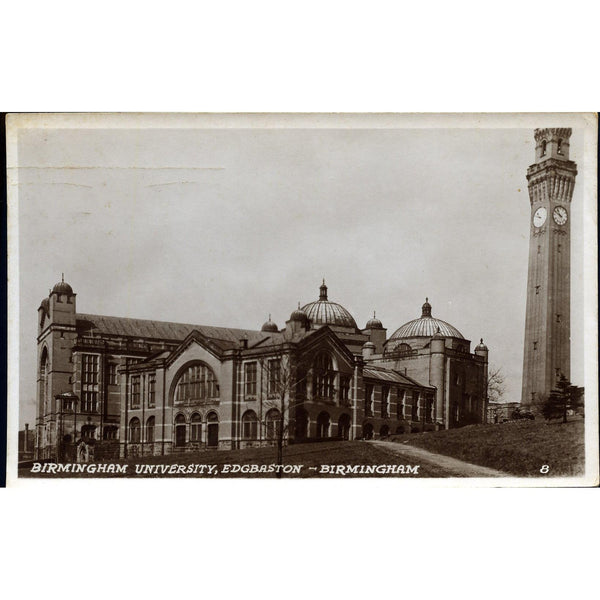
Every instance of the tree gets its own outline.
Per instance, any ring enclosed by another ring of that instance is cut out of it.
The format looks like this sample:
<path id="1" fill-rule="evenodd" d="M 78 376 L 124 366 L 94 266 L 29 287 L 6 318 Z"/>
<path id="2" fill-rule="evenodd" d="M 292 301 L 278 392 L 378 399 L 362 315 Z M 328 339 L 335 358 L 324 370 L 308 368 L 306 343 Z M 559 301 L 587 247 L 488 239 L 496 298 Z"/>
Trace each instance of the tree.
<path id="1" fill-rule="evenodd" d="M 562 373 L 557 381 L 556 388 L 551 391 L 548 397 L 542 406 L 542 414 L 546 420 L 562 418 L 562 422 L 566 423 L 569 410 L 576 411 L 583 406 L 583 388 L 572 385 Z"/>
<path id="2" fill-rule="evenodd" d="M 267 384 L 261 388 L 263 412 L 263 421 L 267 439 L 274 440 L 277 450 L 277 465 L 283 465 L 283 448 L 289 435 L 292 411 L 304 400 L 296 398 L 304 388 L 308 371 L 305 364 L 296 358 L 294 353 L 284 351 L 282 347 L 259 362 L 264 380 Z"/>
<path id="3" fill-rule="evenodd" d="M 505 381 L 501 368 L 490 368 L 488 372 L 487 387 L 487 398 L 489 402 L 500 403 L 505 392 Z"/>

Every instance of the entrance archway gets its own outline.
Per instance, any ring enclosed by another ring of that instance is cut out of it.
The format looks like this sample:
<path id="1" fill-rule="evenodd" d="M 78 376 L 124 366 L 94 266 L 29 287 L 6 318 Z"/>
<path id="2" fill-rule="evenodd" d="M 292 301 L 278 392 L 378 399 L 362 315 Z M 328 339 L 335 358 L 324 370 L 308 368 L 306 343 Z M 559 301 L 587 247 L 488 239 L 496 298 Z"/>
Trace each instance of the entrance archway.
<path id="1" fill-rule="evenodd" d="M 207 447 L 218 447 L 219 432 L 219 428 L 218 415 L 214 412 L 212 412 L 207 415 Z"/>
<path id="2" fill-rule="evenodd" d="M 380 437 L 386 437 L 389 435 L 390 431 L 390 429 L 388 425 L 383 425 L 380 429 Z"/>
<path id="3" fill-rule="evenodd" d="M 350 416 L 347 414 L 343 414 L 339 417 L 338 424 L 338 436 L 345 440 L 349 439 L 350 430 L 351 422 Z"/>
<path id="4" fill-rule="evenodd" d="M 297 408 L 295 412 L 295 434 L 294 436 L 296 441 L 301 441 L 307 439 L 308 429 L 308 414 L 306 410 L 302 408 Z"/>
<path id="5" fill-rule="evenodd" d="M 363 437 L 365 440 L 369 440 L 373 439 L 373 433 L 374 429 L 372 424 L 370 423 L 367 423 L 363 424 Z"/>
<path id="6" fill-rule="evenodd" d="M 317 438 L 321 439 L 330 437 L 329 436 L 330 420 L 330 416 L 327 412 L 323 411 L 318 415 L 317 420 Z"/>
<path id="7" fill-rule="evenodd" d="M 185 446 L 186 440 L 186 422 L 184 414 L 178 414 L 175 420 L 175 443 L 176 447 L 181 447 Z"/>

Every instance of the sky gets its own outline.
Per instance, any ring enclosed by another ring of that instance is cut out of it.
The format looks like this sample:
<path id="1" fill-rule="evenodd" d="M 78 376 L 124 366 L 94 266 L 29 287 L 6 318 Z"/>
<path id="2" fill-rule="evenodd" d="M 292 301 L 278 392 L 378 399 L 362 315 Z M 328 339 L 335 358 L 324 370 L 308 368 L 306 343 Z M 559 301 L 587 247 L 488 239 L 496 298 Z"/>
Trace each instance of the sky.
<path id="1" fill-rule="evenodd" d="M 33 119 L 18 130 L 16 168 L 8 171 L 18 196 L 19 372 L 20 425 L 35 423 L 37 307 L 62 274 L 77 294 L 78 312 L 199 324 L 259 329 L 269 316 L 282 328 L 295 306 L 316 300 L 323 277 L 329 288 L 329 299 L 348 308 L 361 328 L 375 311 L 390 335 L 404 323 L 418 317 L 427 296 L 434 316 L 451 323 L 476 345 L 481 337 L 489 348 L 491 366 L 502 369 L 506 385 L 505 401 L 520 401 L 530 210 L 525 170 L 534 160 L 533 118 L 515 128 L 505 119 L 490 124 L 481 118 L 429 122 L 425 119 L 347 118 L 296 119 L 290 127 L 281 119 L 209 119 L 117 120 L 96 115 L 83 118 L 67 115 L 57 122 Z M 580 167 L 571 212 L 572 242 L 572 382 L 583 385 L 583 130 L 573 129 L 570 158 Z"/>

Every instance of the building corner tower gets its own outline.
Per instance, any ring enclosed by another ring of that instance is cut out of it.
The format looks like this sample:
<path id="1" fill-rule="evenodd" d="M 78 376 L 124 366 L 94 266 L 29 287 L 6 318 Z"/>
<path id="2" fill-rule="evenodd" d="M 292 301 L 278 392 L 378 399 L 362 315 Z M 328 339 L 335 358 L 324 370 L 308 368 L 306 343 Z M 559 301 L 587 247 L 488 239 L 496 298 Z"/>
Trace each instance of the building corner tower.
<path id="1" fill-rule="evenodd" d="M 530 222 L 530 235 L 522 391 L 521 404 L 529 406 L 545 401 L 560 375 L 570 376 L 570 207 L 577 173 L 576 164 L 569 159 L 569 141 L 572 129 L 562 128 L 535 129 L 535 162 L 528 168 L 527 175 L 531 209 Z"/>

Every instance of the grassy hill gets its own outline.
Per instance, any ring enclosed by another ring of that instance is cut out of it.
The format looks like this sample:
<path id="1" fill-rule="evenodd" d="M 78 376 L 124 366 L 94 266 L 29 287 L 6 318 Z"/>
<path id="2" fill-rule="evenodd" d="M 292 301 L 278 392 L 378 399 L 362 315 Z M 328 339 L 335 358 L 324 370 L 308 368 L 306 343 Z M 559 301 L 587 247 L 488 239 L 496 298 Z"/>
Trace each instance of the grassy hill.
<path id="1" fill-rule="evenodd" d="M 585 466 L 584 421 L 579 418 L 566 423 L 541 421 L 520 421 L 498 424 L 466 426 L 462 428 L 422 434 L 393 435 L 390 440 L 419 447 L 432 452 L 449 456 L 468 462 L 500 470 L 518 476 L 534 476 L 545 477 L 583 475 Z M 539 472 L 543 465 L 549 465 L 547 476 Z"/>

